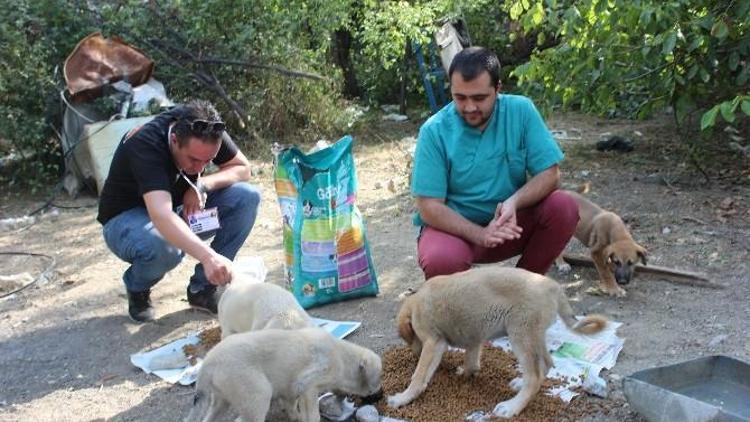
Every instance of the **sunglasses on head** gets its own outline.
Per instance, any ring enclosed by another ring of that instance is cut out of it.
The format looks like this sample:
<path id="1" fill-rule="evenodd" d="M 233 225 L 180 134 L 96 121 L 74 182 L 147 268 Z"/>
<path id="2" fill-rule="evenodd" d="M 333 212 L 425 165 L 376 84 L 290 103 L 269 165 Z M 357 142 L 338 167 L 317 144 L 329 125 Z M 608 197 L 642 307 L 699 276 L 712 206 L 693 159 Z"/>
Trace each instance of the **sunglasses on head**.
<path id="1" fill-rule="evenodd" d="M 191 131 L 195 134 L 205 135 L 210 134 L 216 134 L 220 133 L 224 131 L 226 127 L 225 123 L 221 121 L 210 121 L 199 119 L 189 122 Z"/>

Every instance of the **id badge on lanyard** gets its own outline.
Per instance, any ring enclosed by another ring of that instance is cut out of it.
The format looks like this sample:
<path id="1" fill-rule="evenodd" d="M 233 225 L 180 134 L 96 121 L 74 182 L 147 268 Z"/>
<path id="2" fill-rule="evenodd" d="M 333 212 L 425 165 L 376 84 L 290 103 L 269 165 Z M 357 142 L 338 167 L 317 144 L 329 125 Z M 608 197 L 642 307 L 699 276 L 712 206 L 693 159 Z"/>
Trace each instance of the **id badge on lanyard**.
<path id="1" fill-rule="evenodd" d="M 196 183 L 193 183 L 181 170 L 180 173 L 185 180 L 196 193 L 199 199 L 201 211 L 188 215 L 187 220 L 190 228 L 193 233 L 198 234 L 213 230 L 219 229 L 220 225 L 218 215 L 218 207 L 213 207 L 208 209 L 204 209 L 205 203 L 208 195 L 198 187 L 200 176 L 198 174 Z"/>

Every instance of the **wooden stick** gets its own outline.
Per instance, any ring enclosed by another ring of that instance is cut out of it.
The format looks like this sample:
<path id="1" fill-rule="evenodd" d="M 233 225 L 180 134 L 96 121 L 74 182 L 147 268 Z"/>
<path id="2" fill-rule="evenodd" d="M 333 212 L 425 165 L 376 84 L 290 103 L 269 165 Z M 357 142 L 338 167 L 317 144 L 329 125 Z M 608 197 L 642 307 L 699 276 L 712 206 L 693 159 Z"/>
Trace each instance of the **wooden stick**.
<path id="1" fill-rule="evenodd" d="M 648 273 L 667 277 L 671 280 L 682 284 L 686 284 L 698 287 L 703 287 L 721 289 L 727 286 L 712 281 L 704 275 L 697 273 L 665 267 L 652 265 L 646 265 L 636 264 L 636 272 L 641 273 Z M 571 265 L 587 267 L 595 267 L 591 258 L 583 255 L 574 255 L 564 254 L 563 259 Z"/>

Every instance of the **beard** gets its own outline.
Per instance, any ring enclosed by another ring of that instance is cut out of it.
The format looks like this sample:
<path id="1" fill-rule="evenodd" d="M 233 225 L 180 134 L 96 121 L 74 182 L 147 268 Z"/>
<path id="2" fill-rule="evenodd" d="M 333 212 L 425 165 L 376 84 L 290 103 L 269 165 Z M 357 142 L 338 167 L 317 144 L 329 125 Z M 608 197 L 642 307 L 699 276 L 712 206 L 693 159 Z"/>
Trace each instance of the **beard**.
<path id="1" fill-rule="evenodd" d="M 476 128 L 480 128 L 484 126 L 490 119 L 492 115 L 491 112 L 486 114 L 480 111 L 481 112 L 465 113 L 461 112 L 460 114 L 463 120 L 470 126 Z"/>

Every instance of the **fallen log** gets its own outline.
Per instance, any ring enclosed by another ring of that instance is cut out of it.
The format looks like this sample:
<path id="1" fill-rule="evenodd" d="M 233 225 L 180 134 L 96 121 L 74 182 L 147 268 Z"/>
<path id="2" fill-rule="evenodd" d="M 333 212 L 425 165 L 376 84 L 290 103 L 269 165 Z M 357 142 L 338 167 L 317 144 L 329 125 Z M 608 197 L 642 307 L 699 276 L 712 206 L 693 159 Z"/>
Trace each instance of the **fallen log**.
<path id="1" fill-rule="evenodd" d="M 702 274 L 688 271 L 659 266 L 637 264 L 635 268 L 635 273 L 645 273 L 657 275 L 665 277 L 669 281 L 673 281 L 677 283 L 690 285 L 697 287 L 702 287 L 718 289 L 724 289 L 726 285 L 712 281 Z M 595 267 L 592 259 L 588 256 L 563 254 L 563 259 L 572 266 Z"/>

